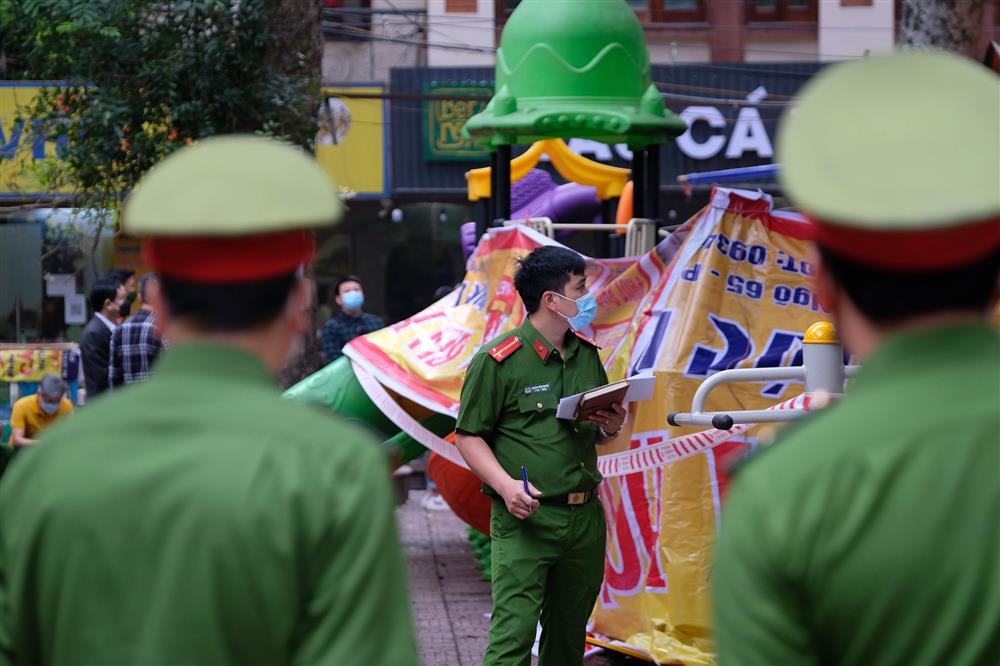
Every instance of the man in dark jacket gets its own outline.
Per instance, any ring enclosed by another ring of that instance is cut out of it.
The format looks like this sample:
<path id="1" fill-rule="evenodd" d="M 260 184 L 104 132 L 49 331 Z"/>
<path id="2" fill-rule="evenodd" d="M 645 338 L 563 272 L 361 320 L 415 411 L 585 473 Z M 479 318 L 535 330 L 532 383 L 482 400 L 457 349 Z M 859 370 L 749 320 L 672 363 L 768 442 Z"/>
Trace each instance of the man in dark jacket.
<path id="1" fill-rule="evenodd" d="M 116 280 L 102 278 L 95 283 L 90 292 L 89 301 L 94 315 L 86 325 L 80 339 L 80 348 L 84 369 L 86 393 L 88 401 L 108 388 L 109 351 L 111 339 L 125 294 L 124 286 Z"/>

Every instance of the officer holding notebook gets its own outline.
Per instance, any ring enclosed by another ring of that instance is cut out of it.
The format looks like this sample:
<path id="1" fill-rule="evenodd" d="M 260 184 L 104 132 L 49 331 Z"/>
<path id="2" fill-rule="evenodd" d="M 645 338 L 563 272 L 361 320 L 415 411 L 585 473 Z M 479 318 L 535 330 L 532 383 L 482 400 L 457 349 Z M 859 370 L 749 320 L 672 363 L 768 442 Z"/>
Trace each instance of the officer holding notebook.
<path id="1" fill-rule="evenodd" d="M 580 422 L 555 418 L 559 399 L 605 385 L 608 381 L 595 344 L 575 332 L 592 322 L 597 308 L 593 295 L 587 292 L 584 259 L 566 248 L 547 246 L 536 249 L 520 262 L 513 281 L 529 315 L 521 326 L 489 342 L 472 360 L 462 391 L 456 444 L 469 466 L 483 482 L 483 491 L 493 498 L 491 521 L 493 610 L 485 666 L 519 665 L 528 662 L 539 618 L 542 626 L 539 666 L 557 666 L 581 662 L 585 641 L 585 628 L 602 582 L 605 547 L 605 520 L 596 489 L 600 482 L 595 445 L 611 440 L 622 431 L 626 411 L 618 403 L 596 411 Z"/>

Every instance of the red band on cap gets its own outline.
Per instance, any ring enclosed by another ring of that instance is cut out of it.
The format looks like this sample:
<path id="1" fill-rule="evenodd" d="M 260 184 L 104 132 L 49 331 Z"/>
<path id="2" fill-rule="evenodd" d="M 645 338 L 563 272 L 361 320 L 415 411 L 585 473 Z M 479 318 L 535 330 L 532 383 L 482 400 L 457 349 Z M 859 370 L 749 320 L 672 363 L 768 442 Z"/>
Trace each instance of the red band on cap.
<path id="1" fill-rule="evenodd" d="M 874 231 L 832 224 L 813 218 L 816 230 L 816 243 L 844 257 L 873 267 L 898 271 L 941 270 L 956 267 L 984 258 L 1000 246 L 1000 217 L 980 222 L 942 229 L 890 231 Z"/>
<path id="2" fill-rule="evenodd" d="M 305 230 L 288 231 L 248 236 L 212 236 L 152 237 L 143 241 L 143 258 L 157 273 L 177 279 L 211 284 L 258 281 L 289 274 L 312 258 L 314 251 L 313 233 Z"/>

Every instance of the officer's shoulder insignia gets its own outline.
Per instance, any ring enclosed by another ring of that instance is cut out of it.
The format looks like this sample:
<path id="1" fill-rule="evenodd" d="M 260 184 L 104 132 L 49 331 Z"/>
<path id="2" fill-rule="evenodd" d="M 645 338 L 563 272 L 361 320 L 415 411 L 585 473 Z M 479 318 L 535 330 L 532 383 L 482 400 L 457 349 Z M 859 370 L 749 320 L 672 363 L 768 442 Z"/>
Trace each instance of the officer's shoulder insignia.
<path id="1" fill-rule="evenodd" d="M 593 339 L 589 338 L 578 331 L 574 331 L 574 334 L 581 340 L 591 346 L 599 350 L 602 348 L 596 344 L 596 343 Z"/>
<path id="2" fill-rule="evenodd" d="M 523 345 L 523 341 L 520 335 L 513 335 L 492 347 L 488 352 L 489 356 L 493 358 L 498 363 L 503 361 Z"/>

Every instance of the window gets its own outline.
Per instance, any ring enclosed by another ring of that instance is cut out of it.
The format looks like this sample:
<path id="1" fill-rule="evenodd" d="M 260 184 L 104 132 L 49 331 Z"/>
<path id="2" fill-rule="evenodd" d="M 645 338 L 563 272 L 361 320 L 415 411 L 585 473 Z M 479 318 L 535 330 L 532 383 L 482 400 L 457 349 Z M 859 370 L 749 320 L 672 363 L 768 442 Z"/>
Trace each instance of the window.
<path id="1" fill-rule="evenodd" d="M 653 22 L 691 22 L 702 21 L 706 20 L 705 0 L 652 0 L 649 4 Z"/>
<path id="2" fill-rule="evenodd" d="M 810 21 L 817 21 L 817 0 L 747 0 L 747 22 Z"/>
<path id="3" fill-rule="evenodd" d="M 445 11 L 449 13 L 477 13 L 477 0 L 446 0 L 445 5 Z"/>
<path id="4" fill-rule="evenodd" d="M 323 0 L 323 15 L 325 24 L 332 29 L 326 33 L 334 39 L 352 39 L 352 33 L 356 34 L 360 31 L 369 31 L 371 26 L 371 0 Z M 356 38 L 362 38 L 361 34 Z"/>
<path id="5" fill-rule="evenodd" d="M 637 12 L 642 19 L 656 22 L 679 21 L 705 21 L 705 0 L 626 0 L 627 4 Z M 519 4 L 520 0 L 497 0 L 497 18 L 508 16 Z"/>

